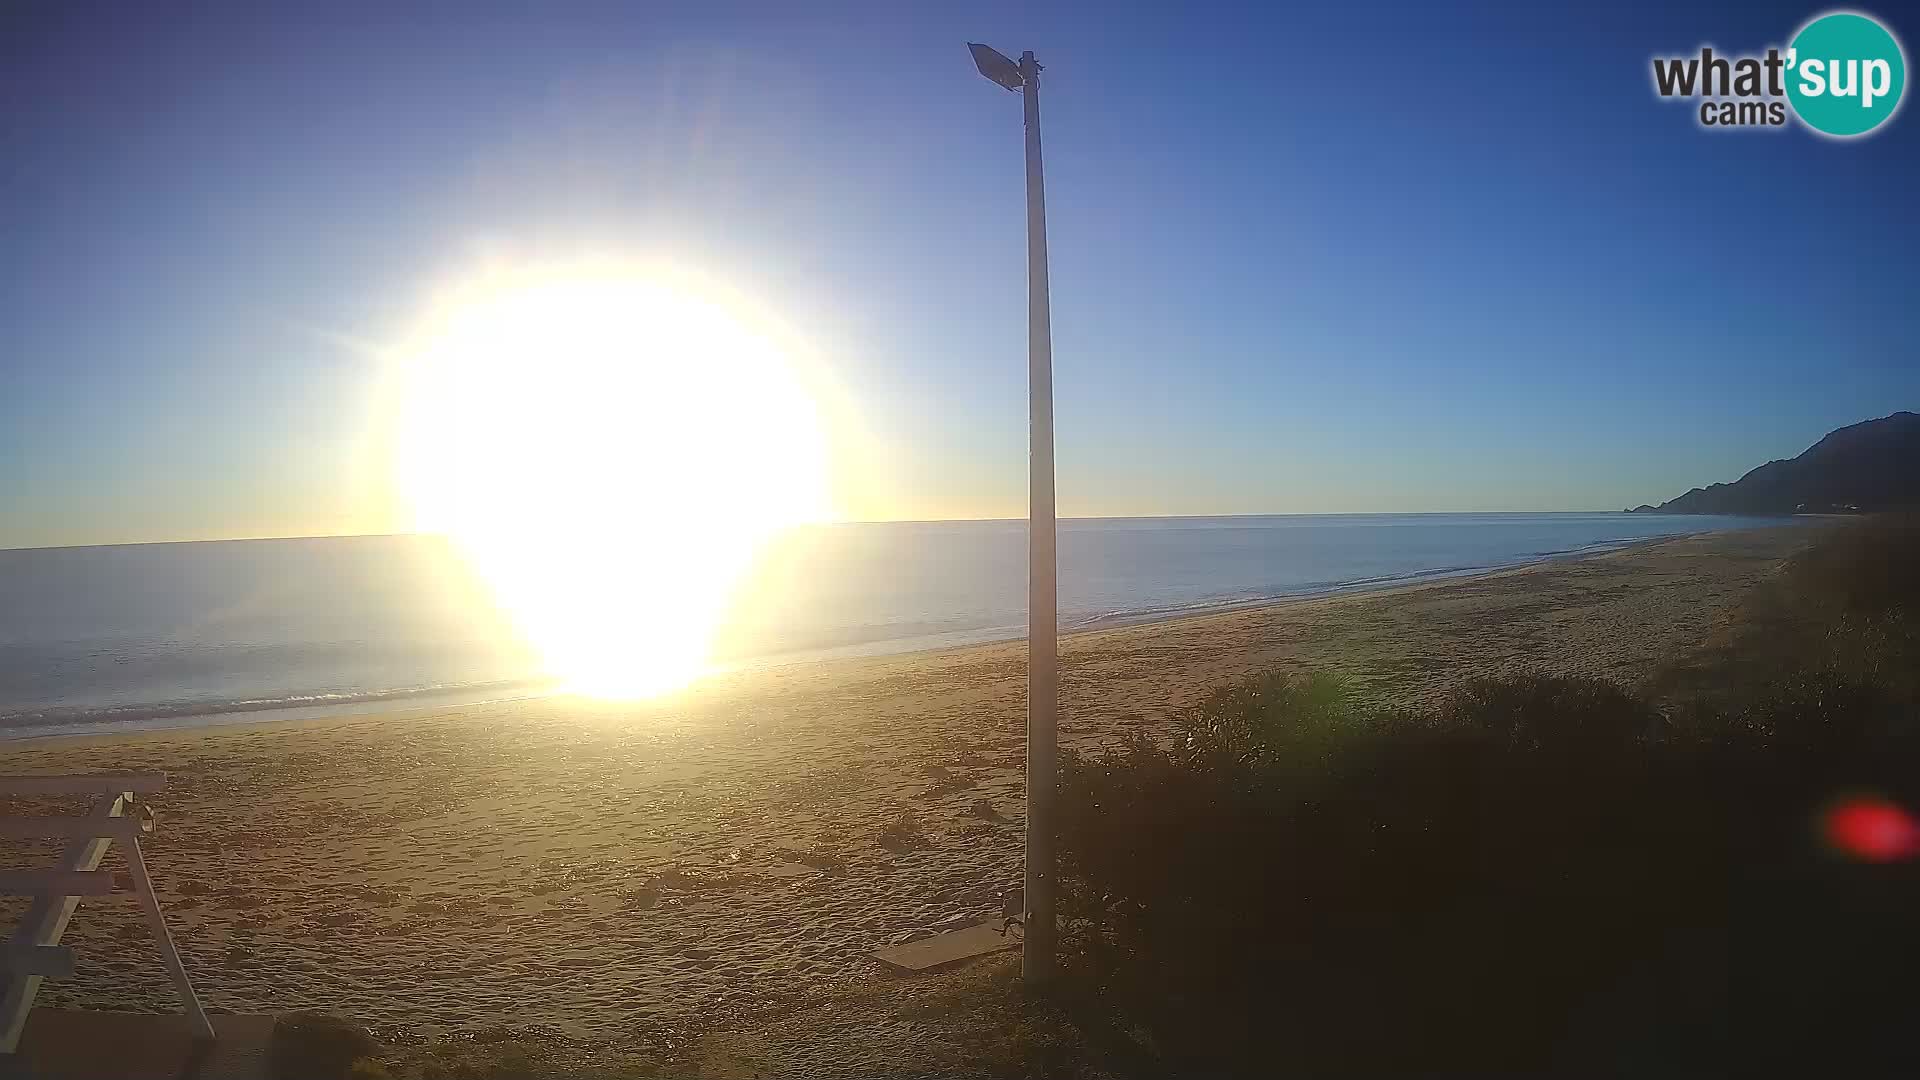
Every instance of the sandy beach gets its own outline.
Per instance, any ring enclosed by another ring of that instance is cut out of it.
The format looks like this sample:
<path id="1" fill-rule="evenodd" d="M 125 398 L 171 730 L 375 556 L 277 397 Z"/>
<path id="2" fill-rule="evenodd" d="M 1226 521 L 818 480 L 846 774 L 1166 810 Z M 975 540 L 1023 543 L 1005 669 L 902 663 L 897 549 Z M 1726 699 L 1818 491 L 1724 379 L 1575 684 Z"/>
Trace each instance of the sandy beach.
<path id="1" fill-rule="evenodd" d="M 635 1038 L 875 976 L 871 950 L 998 912 L 998 893 L 1019 880 L 1024 645 L 1004 644 L 901 657 L 815 664 L 721 677 L 669 702 L 619 705 L 545 699 L 403 714 L 3 743 L 7 772 L 157 768 L 172 774 L 149 858 L 180 947 L 209 1008 L 234 1011 L 341 1010 L 371 1022 L 432 1031 L 511 1021 L 591 1038 Z M 1077 635 L 1063 643 L 1062 745 L 1085 751 L 1134 730 L 1163 731 L 1167 716 L 1213 685 L 1266 668 L 1303 666 L 1340 673 L 1372 691 L 1418 700 L 1467 675 L 1550 663 L 1556 670 L 1640 683 L 1721 635 L 1748 593 L 1811 534 L 1792 528 L 1701 536 L 1453 581 Z M 174 1006 L 151 940 L 130 897 L 88 900 L 67 934 L 80 971 L 43 989 L 44 1006 L 171 1010 Z M 7 847 L 4 865 L 46 864 L 45 851 Z"/>

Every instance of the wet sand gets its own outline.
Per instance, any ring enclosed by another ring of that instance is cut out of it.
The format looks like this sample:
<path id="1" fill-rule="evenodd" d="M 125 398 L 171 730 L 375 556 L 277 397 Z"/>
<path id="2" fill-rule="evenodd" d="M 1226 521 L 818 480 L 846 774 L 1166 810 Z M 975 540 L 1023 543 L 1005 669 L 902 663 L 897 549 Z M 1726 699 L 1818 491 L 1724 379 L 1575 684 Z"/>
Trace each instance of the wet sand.
<path id="1" fill-rule="evenodd" d="M 721 677 L 667 703 L 609 705 L 547 698 L 405 714 L 0 743 L 6 772 L 159 768 L 172 776 L 148 859 L 189 968 L 209 1008 L 254 1013 L 319 1007 L 413 1030 L 539 1024 L 587 1038 L 637 1039 L 876 977 L 871 950 L 998 912 L 998 894 L 1020 877 L 1025 647 L 1015 642 L 912 656 L 815 664 Z M 1163 731 L 1169 714 L 1219 682 L 1273 667 L 1317 667 L 1404 701 L 1428 698 L 1464 676 L 1534 666 L 1640 683 L 1726 632 L 1742 599 L 1812 533 L 1790 528 L 1695 537 L 1465 579 L 1071 636 L 1062 645 L 1062 745 L 1083 751 L 1136 730 Z M 66 935 L 80 966 L 75 977 L 47 982 L 39 1002 L 54 1007 L 175 1009 L 152 942 L 130 896 L 86 900 Z M 0 846 L 0 866 L 48 865 L 51 855 L 11 842 Z"/>

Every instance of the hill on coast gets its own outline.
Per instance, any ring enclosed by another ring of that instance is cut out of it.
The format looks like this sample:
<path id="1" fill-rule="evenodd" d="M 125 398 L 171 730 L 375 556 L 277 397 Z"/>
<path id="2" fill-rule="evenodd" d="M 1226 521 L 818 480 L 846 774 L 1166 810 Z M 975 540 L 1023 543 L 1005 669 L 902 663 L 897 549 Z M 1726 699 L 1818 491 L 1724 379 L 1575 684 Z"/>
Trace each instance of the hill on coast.
<path id="1" fill-rule="evenodd" d="M 1734 482 L 1697 488 L 1657 506 L 1641 505 L 1632 512 L 1769 515 L 1773 514 L 1870 512 L 1920 508 L 1920 414 L 1904 411 L 1834 430 L 1796 458 L 1762 464 Z"/>

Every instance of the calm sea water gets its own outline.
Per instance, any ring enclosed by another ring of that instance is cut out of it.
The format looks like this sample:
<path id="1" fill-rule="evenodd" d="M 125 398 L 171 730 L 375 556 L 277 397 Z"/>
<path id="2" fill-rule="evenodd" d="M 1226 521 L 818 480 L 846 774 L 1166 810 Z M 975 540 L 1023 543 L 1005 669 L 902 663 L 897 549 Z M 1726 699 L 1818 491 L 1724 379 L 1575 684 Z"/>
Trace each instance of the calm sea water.
<path id="1" fill-rule="evenodd" d="M 533 693 L 551 685 L 534 653 L 460 560 L 438 539 L 408 535 L 0 551 L 0 735 L 265 710 L 332 709 Z M 1593 552 L 1658 536 L 1774 524 L 1778 520 L 1610 514 L 1359 515 L 1075 520 L 1060 525 L 1061 627 L 1071 631 L 1457 574 Z M 798 531 L 772 548 L 749 580 L 713 650 L 721 664 L 750 664 L 919 650 L 1022 636 L 1025 606 L 1025 526 L 1021 521 L 834 525 Z"/>

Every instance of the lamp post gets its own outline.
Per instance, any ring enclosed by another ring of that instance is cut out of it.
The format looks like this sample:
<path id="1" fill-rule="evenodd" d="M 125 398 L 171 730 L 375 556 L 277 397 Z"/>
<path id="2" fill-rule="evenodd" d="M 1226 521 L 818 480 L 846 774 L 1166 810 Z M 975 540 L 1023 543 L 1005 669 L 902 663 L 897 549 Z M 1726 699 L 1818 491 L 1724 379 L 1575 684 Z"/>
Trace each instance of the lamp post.
<path id="1" fill-rule="evenodd" d="M 1057 570 L 1054 450 L 1048 265 L 1038 99 L 1040 66 L 1030 50 L 1017 63 L 984 44 L 968 45 L 981 75 L 1024 98 L 1028 255 L 1028 324 L 1030 432 L 1030 557 L 1028 613 L 1027 813 L 1026 818 L 1022 976 L 1029 985 L 1045 985 L 1054 975 L 1056 930 L 1053 834 L 1057 736 Z"/>

